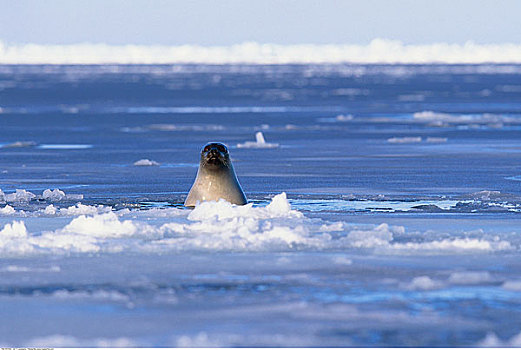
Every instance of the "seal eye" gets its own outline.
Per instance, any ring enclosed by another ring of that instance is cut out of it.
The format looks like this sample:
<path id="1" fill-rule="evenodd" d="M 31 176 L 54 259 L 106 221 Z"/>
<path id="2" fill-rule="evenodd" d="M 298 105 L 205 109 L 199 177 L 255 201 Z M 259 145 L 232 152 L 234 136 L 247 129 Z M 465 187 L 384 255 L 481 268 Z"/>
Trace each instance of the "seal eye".
<path id="1" fill-rule="evenodd" d="M 225 146 L 221 144 L 217 144 L 216 146 L 218 150 L 222 153 L 226 154 L 227 152 L 227 150 Z"/>
<path id="2" fill-rule="evenodd" d="M 203 150 L 203 152 L 207 152 L 211 149 L 211 145 L 206 145 Z"/>

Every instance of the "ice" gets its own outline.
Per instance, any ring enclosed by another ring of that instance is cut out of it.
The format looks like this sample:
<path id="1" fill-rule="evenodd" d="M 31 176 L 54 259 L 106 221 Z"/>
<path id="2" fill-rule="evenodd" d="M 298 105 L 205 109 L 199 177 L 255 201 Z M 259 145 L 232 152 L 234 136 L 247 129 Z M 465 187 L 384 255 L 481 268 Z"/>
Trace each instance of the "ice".
<path id="1" fill-rule="evenodd" d="M 77 200 L 82 200 L 84 195 L 76 194 L 70 194 L 68 195 L 64 192 L 58 189 L 48 189 L 44 190 L 41 196 L 35 194 L 26 190 L 22 189 L 16 189 L 14 193 L 4 194 L 0 189 L 0 201 L 4 200 L 5 202 L 14 203 L 20 203 L 29 202 L 35 199 L 41 199 L 50 202 L 68 201 Z M 10 210 L 9 208 L 4 210 Z"/>
<path id="2" fill-rule="evenodd" d="M 493 281 L 491 274 L 487 271 L 470 271 L 466 272 L 455 272 L 450 275 L 448 281 L 453 284 L 467 285 L 470 284 L 479 284 L 488 283 Z"/>
<path id="3" fill-rule="evenodd" d="M 246 142 L 237 144 L 238 149 L 239 148 L 275 148 L 279 147 L 279 143 L 268 143 L 265 141 L 263 133 L 260 131 L 255 134 L 256 140 L 255 142 L 248 141 Z"/>
<path id="4" fill-rule="evenodd" d="M 15 213 L 17 211 L 14 208 L 8 205 L 3 206 L 5 207 L 0 208 L 0 214 L 3 215 L 11 215 Z"/>
<path id="5" fill-rule="evenodd" d="M 517 348 L 521 346 L 521 333 L 518 334 L 504 341 L 502 341 L 494 332 L 489 332 L 484 339 L 479 342 L 476 346 L 480 347 L 489 348 L 506 348 L 510 347 Z"/>
<path id="6" fill-rule="evenodd" d="M 16 256 L 28 254 L 59 254 L 101 252 L 151 252 L 160 253 L 180 251 L 220 251 L 227 252 L 274 251 L 356 249 L 372 249 L 389 254 L 447 254 L 457 252 L 497 252 L 517 249 L 517 244 L 494 236 L 447 238 L 443 236 L 412 236 L 408 238 L 405 227 L 383 223 L 376 225 L 356 225 L 341 221 L 332 222 L 307 217 L 301 212 L 292 208 L 284 192 L 275 196 L 267 205 L 254 207 L 251 203 L 243 206 L 234 205 L 224 201 L 199 203 L 192 211 L 174 208 L 139 211 L 128 210 L 112 211 L 110 207 L 78 205 L 57 209 L 53 204 L 37 211 L 24 213 L 27 218 L 43 216 L 73 217 L 69 223 L 52 231 L 28 232 L 22 221 L 5 224 L 3 236 L 11 238 L 4 242 L 3 250 L 5 254 Z M 463 275 L 454 274 L 450 281 L 456 283 L 471 283 L 472 278 L 485 281 L 486 276 L 469 274 Z"/>
<path id="7" fill-rule="evenodd" d="M 350 115 L 338 115 L 335 117 L 336 121 L 342 122 L 351 121 L 355 118 L 353 116 L 349 114 Z"/>
<path id="8" fill-rule="evenodd" d="M 408 45 L 396 40 L 375 39 L 365 45 L 318 45 L 312 44 L 284 45 L 249 42 L 227 46 L 213 46 L 183 45 L 179 46 L 139 45 L 75 44 L 65 45 L 17 44 L 0 43 L 0 63 L 5 64 L 108 64 L 112 63 L 127 64 L 163 64 L 186 63 L 225 64 L 252 63 L 257 64 L 322 63 L 342 63 L 346 62 L 371 63 L 520 63 L 521 45 L 515 44 L 478 44 L 470 41 L 463 44 L 438 43 L 418 45 Z"/>
<path id="9" fill-rule="evenodd" d="M 519 292 L 521 292 L 521 280 L 508 280 L 510 281 L 505 281 L 502 285 L 503 288 L 507 290 Z"/>
<path id="10" fill-rule="evenodd" d="M 27 237 L 28 233 L 26 228 L 24 222 L 20 221 L 14 221 L 10 224 L 6 224 L 2 230 L 0 232 L 0 237 L 2 240 L 2 242 L 8 239 L 24 238 Z"/>
<path id="11" fill-rule="evenodd" d="M 422 142 L 422 138 L 420 137 L 393 137 L 386 140 L 390 143 L 402 144 L 409 143 L 418 143 Z"/>
<path id="12" fill-rule="evenodd" d="M 516 196 L 507 193 L 503 193 L 499 191 L 489 190 L 484 190 L 462 196 L 462 198 L 475 200 L 478 201 L 506 201 L 511 200 L 516 198 Z"/>
<path id="13" fill-rule="evenodd" d="M 134 166 L 158 166 L 161 164 L 153 160 L 145 159 L 141 159 L 133 163 Z"/>
<path id="14" fill-rule="evenodd" d="M 64 192 L 58 189 L 50 190 L 51 189 L 47 189 L 43 191 L 42 197 L 43 199 L 49 201 L 60 201 L 66 198 L 66 196 Z"/>
<path id="15" fill-rule="evenodd" d="M 36 195 L 30 192 L 23 189 L 16 189 L 15 193 L 7 194 L 5 196 L 5 200 L 8 202 L 28 202 L 36 198 Z"/>
<path id="16" fill-rule="evenodd" d="M 510 242 L 502 240 L 492 240 L 472 238 L 456 238 L 454 239 L 444 239 L 435 241 L 419 243 L 414 242 L 400 243 L 395 243 L 390 246 L 395 250 L 426 251 L 441 252 L 439 251 L 450 252 L 462 252 L 466 251 L 473 252 L 486 251 L 484 252 L 505 251 L 516 249 Z"/>
<path id="17" fill-rule="evenodd" d="M 430 277 L 426 276 L 418 276 L 420 277 L 415 277 L 411 282 L 405 285 L 406 290 L 407 289 L 414 290 L 431 290 L 438 289 L 443 287 L 443 284 L 437 281 L 432 280 Z"/>
<path id="18" fill-rule="evenodd" d="M 40 347 L 43 345 L 51 347 L 60 348 L 67 347 L 71 348 L 78 347 L 88 347 L 86 346 L 104 348 L 124 348 L 128 347 L 131 348 L 140 346 L 136 342 L 128 338 L 123 337 L 115 338 L 105 338 L 85 339 L 77 338 L 73 336 L 58 334 L 48 336 L 33 338 L 27 342 L 26 347 Z"/>
<path id="19" fill-rule="evenodd" d="M 427 137 L 426 142 L 429 143 L 443 143 L 447 142 L 448 138 L 444 137 Z"/>
<path id="20" fill-rule="evenodd" d="M 480 114 L 452 114 L 429 111 L 421 111 L 413 114 L 414 121 L 425 123 L 434 126 L 463 125 L 485 124 L 491 126 L 500 126 L 504 123 L 519 124 L 521 123 L 521 119 L 505 115 L 493 114 L 488 113 Z"/>
<path id="21" fill-rule="evenodd" d="M 17 141 L 12 143 L 6 144 L 4 144 L 0 146 L 2 148 L 17 148 L 32 147 L 36 145 L 36 143 L 32 141 Z"/>
<path id="22" fill-rule="evenodd" d="M 46 216 L 68 216 L 89 215 L 93 215 L 105 213 L 110 212 L 112 208 L 105 206 L 99 205 L 93 206 L 77 203 L 76 205 L 63 208 L 57 208 L 51 204 L 46 207 L 42 210 L 37 211 L 34 215 L 38 215 L 42 214 Z M 30 216 L 30 213 L 25 214 Z"/>
<path id="23" fill-rule="evenodd" d="M 225 129 L 224 126 L 216 124 L 195 124 L 191 125 L 181 124 L 153 124 L 148 126 L 149 130 L 168 131 L 200 131 L 198 132 L 205 131 L 221 131 Z M 176 111 L 175 107 L 164 113 L 186 113 L 182 111 Z M 156 113 L 149 110 L 147 113 Z M 206 113 L 215 113 L 210 110 Z"/>

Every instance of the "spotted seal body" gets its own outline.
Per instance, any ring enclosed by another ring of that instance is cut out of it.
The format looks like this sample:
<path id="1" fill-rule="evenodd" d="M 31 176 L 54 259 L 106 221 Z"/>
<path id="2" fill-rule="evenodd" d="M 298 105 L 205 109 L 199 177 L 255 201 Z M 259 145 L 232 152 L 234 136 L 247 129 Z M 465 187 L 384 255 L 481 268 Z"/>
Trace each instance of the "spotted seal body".
<path id="1" fill-rule="evenodd" d="M 229 156 L 228 148 L 223 143 L 209 143 L 202 149 L 199 167 L 196 178 L 185 201 L 184 205 L 188 207 L 194 207 L 198 202 L 211 201 L 216 201 L 223 199 L 233 204 L 242 205 L 246 204 L 247 200 L 237 178 Z"/>

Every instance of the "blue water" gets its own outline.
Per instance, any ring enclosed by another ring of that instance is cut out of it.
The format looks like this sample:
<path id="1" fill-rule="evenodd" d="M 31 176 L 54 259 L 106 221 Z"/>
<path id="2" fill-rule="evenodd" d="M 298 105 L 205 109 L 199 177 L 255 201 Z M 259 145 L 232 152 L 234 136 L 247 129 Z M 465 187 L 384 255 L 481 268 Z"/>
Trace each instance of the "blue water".
<path id="1" fill-rule="evenodd" d="M 5 200 L 17 212 L 0 214 L 0 226 L 23 219 L 31 238 L 62 229 L 80 213 L 63 217 L 41 213 L 51 203 L 58 209 L 76 204 L 103 205 L 136 223 L 161 225 L 170 222 L 151 211 L 181 208 L 192 183 L 196 173 L 200 149 L 209 140 L 227 143 L 241 185 L 255 208 L 265 207 L 273 196 L 285 191 L 292 207 L 306 217 L 301 226 L 312 227 L 315 219 L 327 224 L 340 224 L 332 240 L 351 234 L 353 226 L 372 227 L 383 223 L 399 226 L 388 245 L 370 245 L 371 235 L 361 244 L 248 249 L 225 246 L 192 250 L 194 246 L 142 251 L 125 242 L 104 243 L 102 251 L 84 253 L 64 247 L 33 254 L 0 245 L 0 317 L 12 321 L 0 323 L 0 344 L 8 346 L 360 346 L 520 346 L 521 292 L 520 238 L 521 230 L 521 66 L 411 65 L 326 65 L 226 66 L 169 65 L 161 66 L 0 66 L 0 189 L 8 195 L 21 188 L 38 196 L 28 201 Z M 267 141 L 281 146 L 270 149 L 237 148 L 237 144 L 255 140 L 255 132 L 262 131 Z M 54 202 L 42 197 L 43 190 L 59 188 L 72 198 Z M 158 166 L 133 166 L 140 158 L 156 161 Z M 123 251 L 109 252 L 110 244 L 124 246 Z"/>

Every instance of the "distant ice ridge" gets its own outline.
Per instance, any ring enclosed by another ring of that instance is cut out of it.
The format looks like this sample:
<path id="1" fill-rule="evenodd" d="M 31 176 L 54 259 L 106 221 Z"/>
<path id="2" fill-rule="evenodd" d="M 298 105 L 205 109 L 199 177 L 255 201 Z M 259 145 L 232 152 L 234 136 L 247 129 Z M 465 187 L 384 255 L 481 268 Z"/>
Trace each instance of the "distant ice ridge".
<path id="1" fill-rule="evenodd" d="M 496 236 L 491 237 L 483 234 L 475 237 L 457 235 L 453 238 L 433 235 L 421 235 L 409 240 L 404 227 L 383 223 L 379 225 L 356 225 L 343 222 L 332 222 L 307 217 L 299 211 L 292 209 L 285 192 L 274 197 L 269 204 L 263 207 L 255 207 L 251 204 L 237 206 L 224 201 L 202 203 L 192 210 L 173 208 L 142 211 L 113 211 L 108 207 L 75 206 L 58 210 L 50 204 L 40 215 L 75 215 L 68 224 L 50 231 L 38 232 L 29 232 L 24 221 L 16 220 L 6 224 L 0 230 L 0 255 L 7 256 L 50 254 L 67 254 L 136 252 L 153 254 L 182 251 L 270 252 L 306 250 L 369 249 L 388 254 L 442 254 L 458 252 L 492 252 L 516 249 L 515 245 Z M 466 276 L 471 279 L 482 276 Z"/>
<path id="2" fill-rule="evenodd" d="M 91 44 L 87 43 L 67 45 L 16 44 L 12 45 L 0 42 L 0 64 L 108 64 L 112 63 L 127 64 L 159 64 L 182 63 L 217 64 L 230 64 L 249 63 L 253 64 L 330 63 L 430 63 L 521 63 L 521 45 L 508 43 L 500 44 L 478 44 L 469 41 L 462 45 L 458 44 L 439 43 L 420 45 L 408 45 L 396 40 L 375 39 L 366 45 L 347 44 L 343 45 L 322 45 L 308 44 L 288 45 L 264 44 L 249 42 L 228 46 L 202 46 L 196 45 L 162 46 L 129 45 L 113 46 L 105 44 Z"/>
<path id="3" fill-rule="evenodd" d="M 237 144 L 238 149 L 239 148 L 276 148 L 280 145 L 277 143 L 268 143 L 265 141 L 263 133 L 259 131 L 255 134 L 256 140 L 255 142 L 248 141 L 246 142 Z"/>

